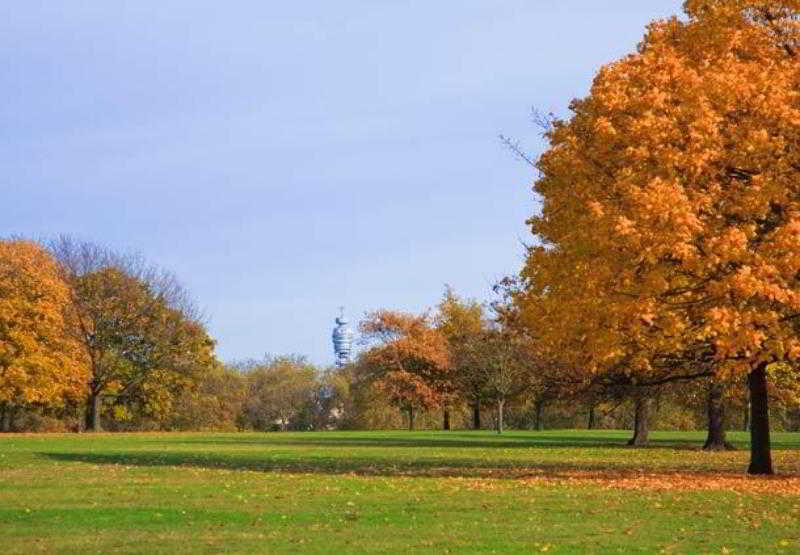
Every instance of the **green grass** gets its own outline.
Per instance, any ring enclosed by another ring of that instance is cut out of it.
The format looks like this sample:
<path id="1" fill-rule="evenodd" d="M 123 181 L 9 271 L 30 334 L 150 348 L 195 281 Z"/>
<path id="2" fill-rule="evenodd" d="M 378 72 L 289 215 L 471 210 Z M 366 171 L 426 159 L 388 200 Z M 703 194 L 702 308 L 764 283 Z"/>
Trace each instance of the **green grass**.
<path id="1" fill-rule="evenodd" d="M 64 552 L 322 552 L 464 552 L 723 553 L 800 552 L 800 434 L 773 434 L 776 464 L 782 477 L 772 479 L 743 477 L 748 457 L 745 434 L 730 434 L 740 451 L 708 454 L 699 450 L 703 433 L 654 433 L 651 448 L 635 449 L 622 446 L 629 432 L 605 431 L 510 432 L 501 436 L 487 432 L 449 432 L 336 432 L 316 433 L 25 435 L 0 436 L 0 543 L 3 553 Z"/>

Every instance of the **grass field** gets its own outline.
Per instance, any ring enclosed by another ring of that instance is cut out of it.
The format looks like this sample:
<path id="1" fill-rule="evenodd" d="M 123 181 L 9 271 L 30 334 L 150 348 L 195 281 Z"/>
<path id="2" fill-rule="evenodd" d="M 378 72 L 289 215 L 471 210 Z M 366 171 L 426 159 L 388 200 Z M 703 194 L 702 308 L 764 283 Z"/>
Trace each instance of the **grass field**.
<path id="1" fill-rule="evenodd" d="M 3 553 L 62 552 L 400 552 L 621 552 L 712 553 L 800 552 L 800 434 L 774 434 L 777 478 L 750 478 L 744 475 L 748 456 L 745 434 L 731 434 L 741 451 L 709 454 L 699 450 L 703 433 L 654 433 L 651 448 L 635 449 L 622 446 L 629 432 L 601 431 L 510 432 L 501 436 L 487 432 L 337 432 L 315 433 L 24 435 L 0 436 L 0 548 Z"/>

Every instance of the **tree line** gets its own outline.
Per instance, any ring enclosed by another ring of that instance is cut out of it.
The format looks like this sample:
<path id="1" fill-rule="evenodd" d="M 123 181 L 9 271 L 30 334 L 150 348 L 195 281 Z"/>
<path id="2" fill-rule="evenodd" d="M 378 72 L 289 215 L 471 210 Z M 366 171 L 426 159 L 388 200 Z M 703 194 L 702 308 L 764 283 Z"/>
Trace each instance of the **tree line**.
<path id="1" fill-rule="evenodd" d="M 344 368 L 318 368 L 298 354 L 227 363 L 218 360 L 202 315 L 175 276 L 148 263 L 140 256 L 124 255 L 93 243 L 63 237 L 45 243 L 13 238 L 0 241 L 0 425 L 1 431 L 299 430 L 399 428 L 494 428 L 501 432 L 508 422 L 514 428 L 573 427 L 626 427 L 634 406 L 621 389 L 614 392 L 585 391 L 557 383 L 534 350 L 535 344 L 508 326 L 509 302 L 499 302 L 490 307 L 473 300 L 461 299 L 449 286 L 433 312 L 417 315 L 381 309 L 366 315 L 360 325 L 362 348 L 356 362 Z M 655 399 L 665 426 L 695 429 L 698 419 L 691 403 L 681 403 L 666 389 Z M 794 426 L 794 414 L 788 414 L 785 424 Z"/>

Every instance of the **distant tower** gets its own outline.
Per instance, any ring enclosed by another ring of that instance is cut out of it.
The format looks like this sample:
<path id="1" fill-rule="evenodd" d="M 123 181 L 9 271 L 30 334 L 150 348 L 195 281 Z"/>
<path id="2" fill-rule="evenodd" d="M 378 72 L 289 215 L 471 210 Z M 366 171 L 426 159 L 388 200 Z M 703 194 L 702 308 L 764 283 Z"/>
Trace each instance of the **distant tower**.
<path id="1" fill-rule="evenodd" d="M 332 336 L 333 344 L 336 360 L 335 364 L 339 369 L 352 362 L 352 346 L 355 334 L 349 326 L 349 322 L 344 315 L 344 307 L 340 307 L 340 316 L 335 320 L 337 324 L 333 331 Z"/>

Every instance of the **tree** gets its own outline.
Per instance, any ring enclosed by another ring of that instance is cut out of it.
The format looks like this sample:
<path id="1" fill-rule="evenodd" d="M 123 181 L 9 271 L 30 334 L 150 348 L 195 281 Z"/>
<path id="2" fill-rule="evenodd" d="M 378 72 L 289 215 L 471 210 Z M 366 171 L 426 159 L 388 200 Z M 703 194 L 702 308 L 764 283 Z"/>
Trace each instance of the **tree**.
<path id="1" fill-rule="evenodd" d="M 449 346 L 451 363 L 451 373 L 454 385 L 460 397 L 466 400 L 473 409 L 473 429 L 481 429 L 481 403 L 486 398 L 487 374 L 481 369 L 475 367 L 475 361 L 472 355 L 476 344 L 483 336 L 488 324 L 484 308 L 477 300 L 461 300 L 450 286 L 446 286 L 444 294 L 439 304 L 435 320 L 435 325 L 445 338 Z"/>
<path id="2" fill-rule="evenodd" d="M 220 363 L 211 365 L 178 393 L 171 404 L 169 412 L 165 415 L 163 428 L 174 430 L 220 430 L 231 431 L 236 430 L 240 422 L 247 386 L 246 377 L 234 368 Z"/>
<path id="3" fill-rule="evenodd" d="M 326 382 L 332 395 L 331 402 L 333 419 L 338 429 L 388 429 L 400 427 L 404 424 L 406 414 L 398 414 L 397 403 L 392 403 L 380 386 L 380 380 L 376 378 L 374 367 L 367 363 L 365 354 L 361 353 L 353 364 L 332 370 Z"/>
<path id="4" fill-rule="evenodd" d="M 414 430 L 414 412 L 417 407 L 431 408 L 451 401 L 454 390 L 451 375 L 450 355 L 446 339 L 437 329 L 431 326 L 427 315 L 418 316 L 397 312 L 382 310 L 367 315 L 360 325 L 363 336 L 375 345 L 364 354 L 364 366 L 371 380 L 376 382 L 392 402 L 408 413 L 409 429 Z"/>
<path id="5" fill-rule="evenodd" d="M 70 325 L 69 304 L 69 288 L 61 278 L 57 263 L 44 249 L 30 241 L 18 239 L 0 240 L 0 410 L 2 414 L 2 431 L 9 431 L 14 411 L 21 407 L 34 405 L 43 406 L 61 405 L 65 400 L 83 395 L 88 372 L 85 358 L 67 331 Z"/>
<path id="6" fill-rule="evenodd" d="M 800 337 L 797 326 L 800 313 L 800 195 L 798 134 L 800 74 L 797 65 L 799 3 L 794 0 L 690 0 L 684 3 L 688 21 L 673 19 L 652 23 L 637 52 L 601 69 L 587 98 L 571 103 L 572 119 L 556 122 L 549 136 L 550 148 L 537 163 L 542 175 L 535 186 L 543 200 L 543 210 L 529 221 L 543 244 L 530 249 L 524 276 L 531 288 L 532 302 L 555 329 L 544 334 L 555 348 L 554 333 L 563 332 L 568 341 L 580 346 L 589 373 L 624 369 L 634 383 L 646 385 L 707 376 L 730 383 L 747 376 L 752 406 L 750 474 L 773 474 L 769 445 L 767 366 L 775 362 L 795 363 L 800 357 Z"/>
<path id="7" fill-rule="evenodd" d="M 169 310 L 158 328 L 148 330 L 151 336 L 140 339 L 146 345 L 132 362 L 125 358 L 120 358 L 118 367 L 125 380 L 114 384 L 105 393 L 114 413 L 124 408 L 123 414 L 133 423 L 145 424 L 162 429 L 167 426 L 179 399 L 185 394 L 201 386 L 209 373 L 213 375 L 219 363 L 214 354 L 214 342 L 209 336 L 202 324 L 188 320 L 180 312 Z"/>
<path id="8" fill-rule="evenodd" d="M 86 416 L 86 428 L 96 431 L 101 429 L 100 415 L 103 398 L 119 402 L 134 402 L 158 413 L 158 400 L 167 402 L 175 391 L 186 385 L 192 374 L 201 371 L 214 363 L 213 341 L 209 336 L 187 294 L 174 276 L 146 263 L 138 256 L 123 256 L 91 243 L 77 242 L 68 237 L 63 237 L 49 245 L 58 260 L 71 292 L 71 310 L 75 314 L 74 337 L 82 346 L 89 361 L 90 372 Z"/>
<path id="9" fill-rule="evenodd" d="M 301 356 L 282 356 L 280 357 L 268 357 L 262 362 L 249 361 L 238 365 L 247 377 L 248 387 L 243 409 L 244 426 L 266 431 L 276 426 L 283 431 L 297 427 L 297 419 L 308 407 L 317 388 L 317 369 Z"/>
<path id="10" fill-rule="evenodd" d="M 503 432 L 505 406 L 508 401 L 520 395 L 529 388 L 533 372 L 530 356 L 522 339 L 504 330 L 493 328 L 485 331 L 467 346 L 467 357 L 474 371 L 482 373 L 487 397 L 495 403 L 496 411 L 496 429 L 499 434 Z"/>
<path id="11" fill-rule="evenodd" d="M 704 450 L 714 451 L 729 450 L 735 450 L 734 446 L 726 440 L 725 415 L 725 392 L 726 388 L 725 383 L 712 380 L 708 385 L 708 393 L 706 405 L 706 409 L 708 420 L 708 435 L 703 447 Z"/>

